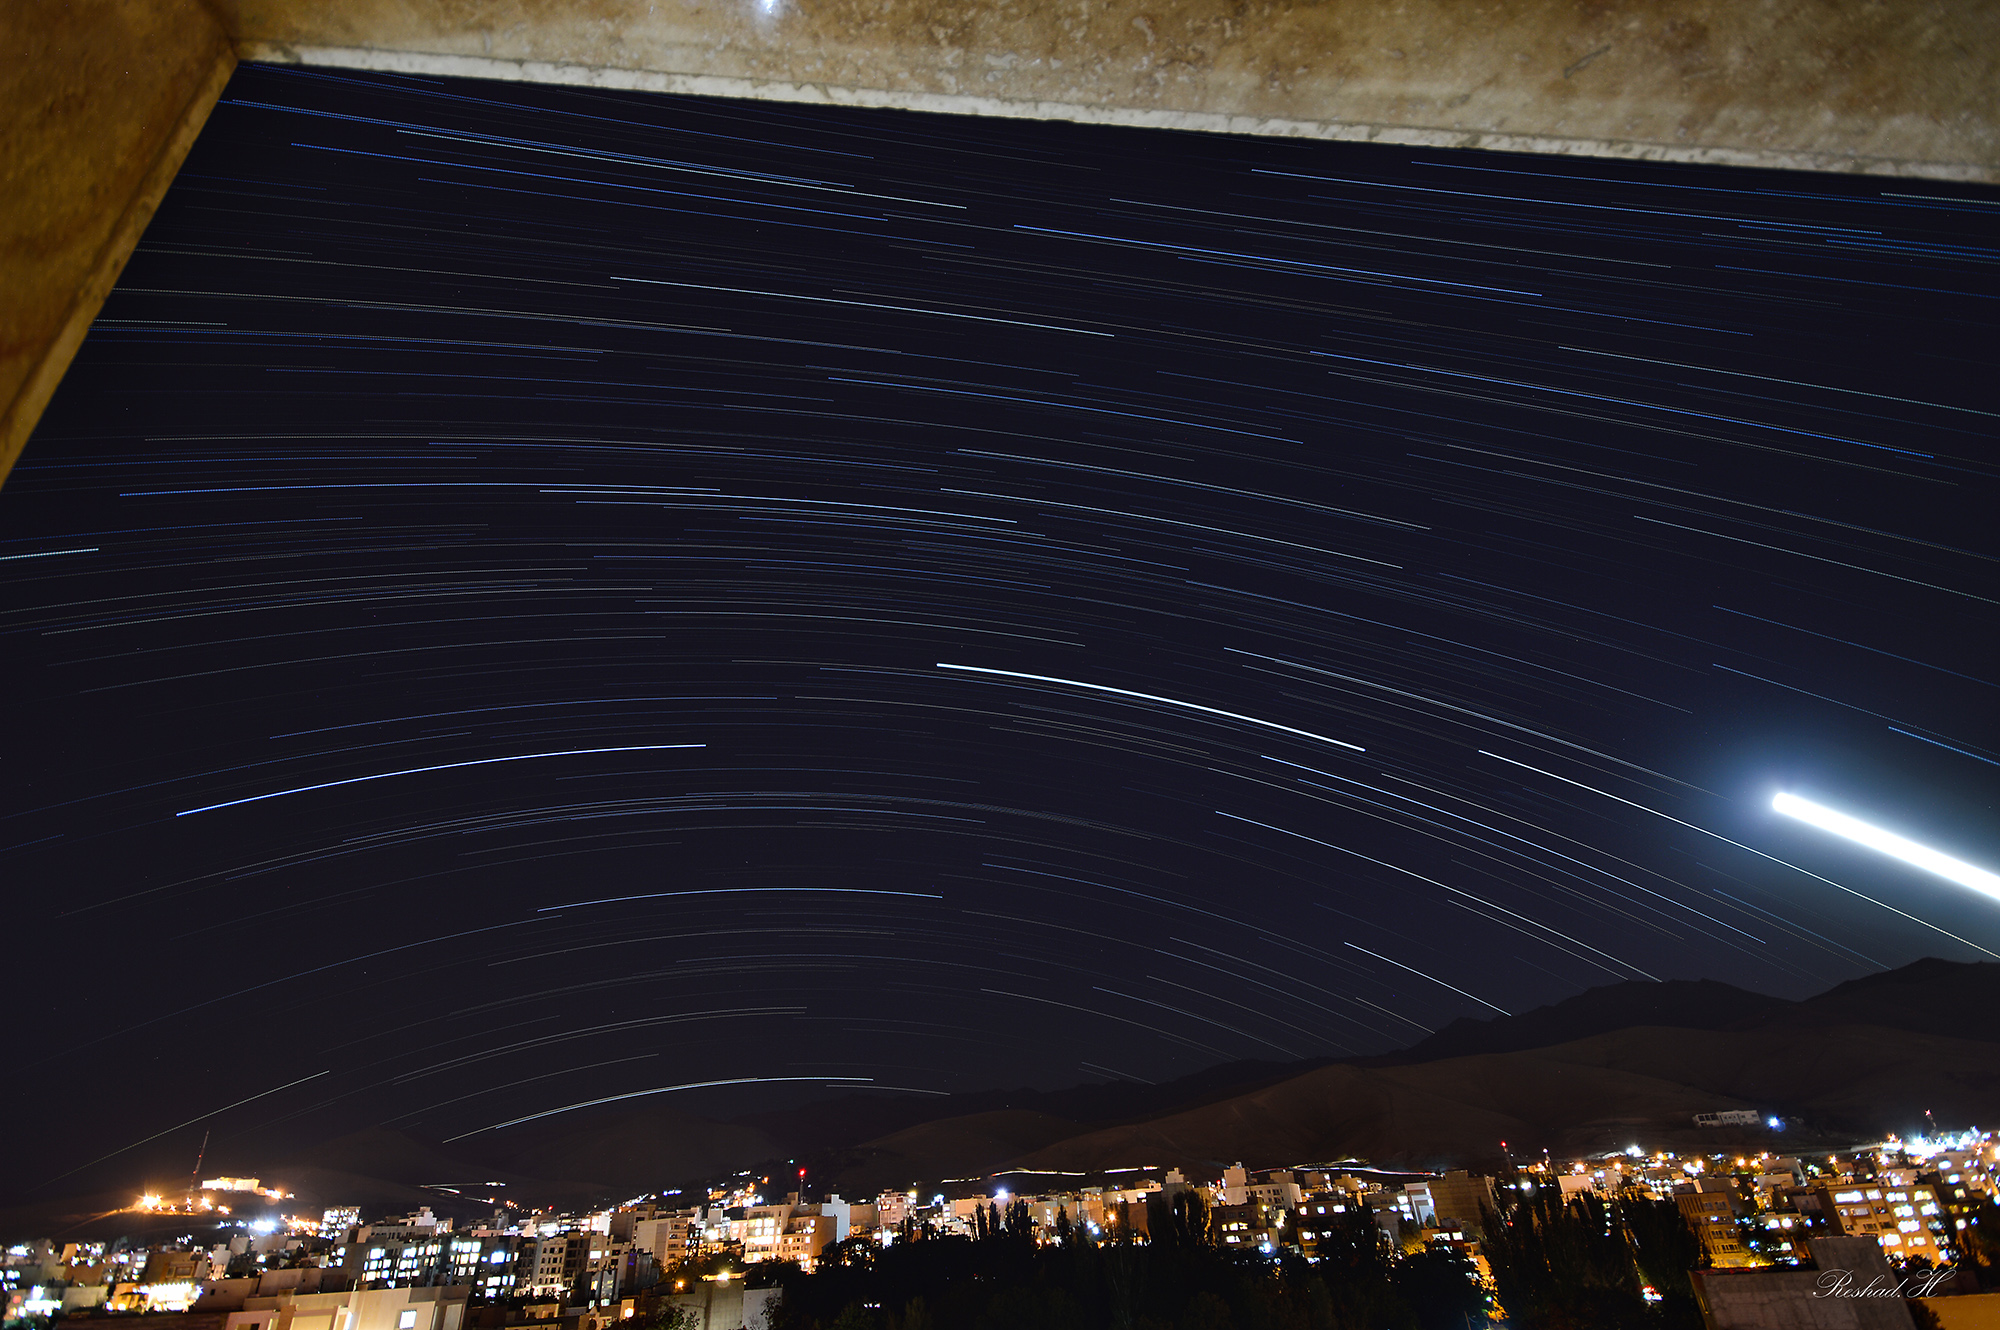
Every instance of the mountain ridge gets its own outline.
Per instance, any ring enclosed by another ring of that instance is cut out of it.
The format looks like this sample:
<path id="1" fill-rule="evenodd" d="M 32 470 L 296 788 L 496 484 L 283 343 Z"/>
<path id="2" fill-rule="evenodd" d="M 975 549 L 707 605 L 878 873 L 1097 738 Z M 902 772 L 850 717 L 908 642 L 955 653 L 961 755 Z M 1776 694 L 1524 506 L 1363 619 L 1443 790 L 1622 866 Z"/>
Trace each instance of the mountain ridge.
<path id="1" fill-rule="evenodd" d="M 447 1143 L 376 1126 L 297 1150 L 265 1170 L 312 1202 L 469 1212 L 498 1200 L 568 1206 L 606 1203 L 745 1170 L 806 1163 L 814 1184 L 862 1194 L 920 1179 L 983 1176 L 1009 1169 L 1091 1170 L 1145 1164 L 1211 1167 L 1241 1159 L 1255 1167 L 1354 1155 L 1412 1167 L 1497 1166 L 1503 1151 L 1603 1153 L 1645 1140 L 1650 1148 L 1805 1148 L 1921 1126 L 1926 1108 L 1944 1122 L 2000 1119 L 2000 1033 L 1983 1014 L 2000 1008 L 2000 964 L 1930 959 L 1848 981 L 1796 1003 L 1708 979 L 1608 984 L 1518 1015 L 1458 1020 L 1403 1050 L 1364 1058 L 1226 1062 L 1157 1086 L 1135 1081 L 927 1096 L 849 1093 L 797 1107 L 710 1120 L 659 1104 L 592 1111 Z M 1741 1107 L 1789 1120 L 1790 1131 L 1696 1129 L 1694 1113 Z"/>
<path id="2" fill-rule="evenodd" d="M 1644 1025 L 1672 1028 L 1723 1029 L 1743 1020 L 1799 1005 L 1711 979 L 1628 982 L 1594 987 L 1569 998 L 1519 1014 L 1489 1018 L 1461 1017 L 1402 1051 L 1349 1060 L 1365 1066 L 1398 1066 L 1470 1054 L 1521 1051 L 1563 1043 L 1620 1028 Z"/>

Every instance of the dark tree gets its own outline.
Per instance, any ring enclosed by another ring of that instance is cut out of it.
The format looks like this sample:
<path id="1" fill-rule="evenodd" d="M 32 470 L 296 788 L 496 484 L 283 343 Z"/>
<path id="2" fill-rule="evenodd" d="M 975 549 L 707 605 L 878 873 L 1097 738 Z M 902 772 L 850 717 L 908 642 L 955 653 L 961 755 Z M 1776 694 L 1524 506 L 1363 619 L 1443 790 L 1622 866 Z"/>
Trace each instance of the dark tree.
<path id="1" fill-rule="evenodd" d="M 1990 1199 L 1966 1212 L 1967 1227 L 1959 1232 L 1957 1236 L 1964 1272 L 1978 1288 L 1990 1291 L 2000 1289 L 2000 1204 Z"/>
<path id="2" fill-rule="evenodd" d="M 1639 1275 L 1622 1228 L 1597 1198 L 1589 1196 L 1566 1202 L 1560 1193 L 1545 1190 L 1507 1205 L 1483 1247 L 1495 1276 L 1502 1304 L 1515 1330 L 1619 1330 L 1653 1323 L 1640 1294 Z"/>
<path id="3" fill-rule="evenodd" d="M 1702 1260 L 1702 1244 L 1673 1201 L 1622 1200 L 1618 1207 L 1641 1278 L 1661 1296 L 1660 1318 L 1663 1325 L 1674 1329 L 1700 1327 L 1703 1323 L 1689 1274 Z"/>
<path id="4" fill-rule="evenodd" d="M 1477 1266 L 1464 1253 L 1444 1244 L 1432 1244 L 1393 1263 L 1390 1284 L 1415 1316 L 1417 1324 L 1425 1330 L 1456 1330 L 1485 1322 L 1487 1297 L 1477 1283 Z"/>
<path id="5" fill-rule="evenodd" d="M 1004 1227 L 990 1211 L 984 1240 L 948 1234 L 889 1246 L 866 1260 L 828 1260 L 810 1275 L 794 1270 L 784 1274 L 785 1297 L 774 1313 L 773 1330 L 1132 1330 L 1459 1330 L 1483 1323 L 1484 1309 L 1463 1258 L 1447 1250 L 1396 1260 L 1365 1210 L 1347 1217 L 1328 1248 L 1334 1257 L 1316 1266 L 1293 1254 L 1276 1258 L 1217 1246 L 1209 1240 L 1208 1212 L 1198 1196 L 1184 1193 L 1168 1200 L 1155 1214 L 1156 1241 L 1101 1245 L 1085 1240 L 1071 1220 L 1071 1243 L 1036 1246 L 1025 1206 L 1010 1206 Z"/>
<path id="6" fill-rule="evenodd" d="M 1152 1222 L 1151 1245 L 1184 1250 L 1209 1246 L 1211 1241 L 1208 1208 L 1201 1195 L 1190 1190 L 1177 1192 L 1165 1208 L 1164 1223 Z"/>
<path id="7" fill-rule="evenodd" d="M 1344 1330 L 1370 1330 L 1415 1326 L 1409 1304 L 1392 1282 L 1391 1247 L 1371 1211 L 1361 1207 L 1352 1207 L 1321 1228 L 1313 1250 L 1319 1261 L 1313 1269 L 1324 1298 L 1330 1324 Z"/>
<path id="8" fill-rule="evenodd" d="M 1032 1243 L 1034 1238 L 1034 1225 L 1028 1204 L 1025 1200 L 1016 1199 L 1008 1206 L 1005 1228 L 1006 1234 L 1010 1239 Z"/>
<path id="9" fill-rule="evenodd" d="M 633 1319 L 635 1330 L 693 1330 L 700 1320 L 699 1315 L 691 1310 L 679 1307 L 663 1298 L 647 1304 Z"/>

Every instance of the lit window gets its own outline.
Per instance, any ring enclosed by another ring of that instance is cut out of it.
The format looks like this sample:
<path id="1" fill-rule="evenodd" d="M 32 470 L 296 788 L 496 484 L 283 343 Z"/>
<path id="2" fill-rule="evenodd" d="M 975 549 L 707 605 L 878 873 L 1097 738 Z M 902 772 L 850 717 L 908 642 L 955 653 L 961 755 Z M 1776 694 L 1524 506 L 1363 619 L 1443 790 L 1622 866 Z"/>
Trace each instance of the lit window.
<path id="1" fill-rule="evenodd" d="M 398 1330 L 415 1330 L 417 1319 L 417 1312 L 413 1309 L 401 1311 L 398 1321 Z"/>

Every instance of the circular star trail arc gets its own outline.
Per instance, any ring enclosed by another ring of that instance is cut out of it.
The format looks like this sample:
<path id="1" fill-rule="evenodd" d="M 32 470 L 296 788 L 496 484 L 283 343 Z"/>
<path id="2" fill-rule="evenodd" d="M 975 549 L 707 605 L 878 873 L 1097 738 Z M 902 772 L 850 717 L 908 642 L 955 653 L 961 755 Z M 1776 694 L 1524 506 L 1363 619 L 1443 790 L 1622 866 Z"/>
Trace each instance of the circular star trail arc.
<path id="1" fill-rule="evenodd" d="M 149 1086 L 149 1105 L 14 1104 L 47 1160 L 16 1164 L 24 1186 L 67 1168 L 224 1101 L 217 1146 L 251 1153 L 380 1122 L 443 1139 L 659 1096 L 707 1113 L 870 1084 L 898 1094 L 1181 1074 L 1216 1061 L 1378 1053 L 1461 1017 L 1522 1010 L 1618 979 L 1713 977 L 1794 996 L 1929 953 L 1976 960 L 2000 949 L 1990 900 L 1771 813 L 1774 792 L 1859 809 L 1974 866 L 1995 853 L 1994 404 L 1985 384 L 1996 322 L 1991 189 L 785 107 L 249 67 L 238 73 L 0 499 L 0 620 L 12 705 L 0 871 L 38 911 L 13 951 L 37 1023 Z"/>

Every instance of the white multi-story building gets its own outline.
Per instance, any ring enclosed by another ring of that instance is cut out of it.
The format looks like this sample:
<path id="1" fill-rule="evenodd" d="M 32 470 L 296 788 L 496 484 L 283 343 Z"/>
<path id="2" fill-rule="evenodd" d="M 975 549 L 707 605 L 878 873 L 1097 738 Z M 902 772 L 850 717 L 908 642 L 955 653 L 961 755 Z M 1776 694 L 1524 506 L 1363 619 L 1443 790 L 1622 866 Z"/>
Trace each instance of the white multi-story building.
<path id="1" fill-rule="evenodd" d="M 658 1266 L 665 1271 L 697 1254 L 703 1233 L 698 1210 L 691 1207 L 675 1213 L 637 1220 L 632 1226 L 632 1242 L 634 1246 L 651 1253 Z"/>
<path id="2" fill-rule="evenodd" d="M 557 1234 L 530 1238 L 523 1241 L 516 1260 L 515 1287 L 519 1294 L 533 1298 L 562 1297 L 569 1291 L 570 1283 L 566 1272 L 569 1249 L 569 1235 Z"/>
<path id="3" fill-rule="evenodd" d="M 449 1287 L 370 1289 L 308 1294 L 285 1293 L 272 1297 L 247 1299 L 242 1311 L 229 1313 L 223 1330 L 461 1330 L 470 1288 L 462 1285 Z"/>

